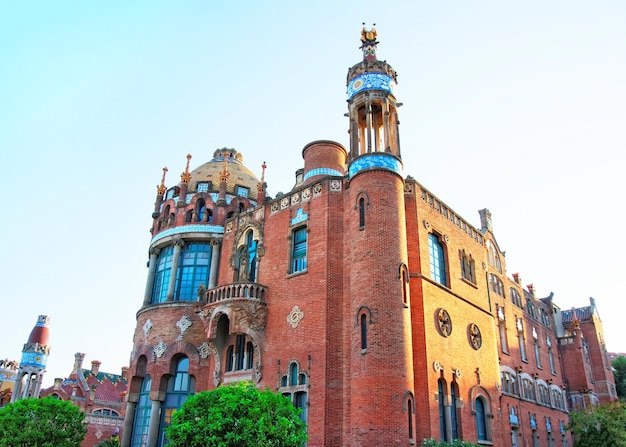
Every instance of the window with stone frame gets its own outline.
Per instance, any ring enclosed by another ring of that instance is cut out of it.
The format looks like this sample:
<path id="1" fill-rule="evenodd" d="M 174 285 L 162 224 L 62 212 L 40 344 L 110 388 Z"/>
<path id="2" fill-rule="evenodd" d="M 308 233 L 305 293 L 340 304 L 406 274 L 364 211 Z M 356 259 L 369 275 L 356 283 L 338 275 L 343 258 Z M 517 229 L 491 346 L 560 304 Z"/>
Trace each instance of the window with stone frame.
<path id="1" fill-rule="evenodd" d="M 284 396 L 289 398 L 294 406 L 301 410 L 300 417 L 303 422 L 307 422 L 308 418 L 308 377 L 307 373 L 301 370 L 297 361 L 290 362 L 288 370 L 281 376 L 278 392 Z"/>
<path id="2" fill-rule="evenodd" d="M 489 273 L 488 278 L 489 276 L 489 282 L 491 290 L 498 295 L 502 297 L 505 297 L 504 287 L 502 282 L 500 278 L 496 275 L 492 273 Z"/>
<path id="3" fill-rule="evenodd" d="M 430 233 L 428 236 L 429 260 L 430 266 L 430 275 L 431 279 L 442 285 L 447 286 L 449 285 L 447 277 L 447 272 L 446 263 L 447 265 L 445 246 L 440 235 L 436 233 Z"/>
<path id="4" fill-rule="evenodd" d="M 475 262 L 471 255 L 466 254 L 464 249 L 459 252 L 460 256 L 462 276 L 464 279 L 474 284 L 476 284 Z"/>
<path id="5" fill-rule="evenodd" d="M 522 301 L 520 294 L 515 288 L 511 287 L 510 288 L 510 292 L 511 302 L 515 305 L 520 308 L 523 308 Z"/>
<path id="6" fill-rule="evenodd" d="M 305 225 L 292 230 L 291 269 L 291 273 L 303 272 L 307 270 L 307 256 L 308 234 L 308 229 Z"/>

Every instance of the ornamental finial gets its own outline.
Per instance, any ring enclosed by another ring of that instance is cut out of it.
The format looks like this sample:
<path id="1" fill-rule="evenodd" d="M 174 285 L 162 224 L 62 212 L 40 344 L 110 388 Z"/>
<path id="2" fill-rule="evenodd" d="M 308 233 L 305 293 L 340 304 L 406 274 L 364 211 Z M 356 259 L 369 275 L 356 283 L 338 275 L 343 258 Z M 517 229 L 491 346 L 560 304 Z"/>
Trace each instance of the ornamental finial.
<path id="1" fill-rule="evenodd" d="M 189 183 L 191 179 L 191 175 L 189 172 L 189 167 L 190 161 L 192 157 L 191 154 L 187 154 L 187 161 L 185 170 L 181 175 L 181 181 L 188 184 Z"/>
<path id="2" fill-rule="evenodd" d="M 165 183 L 165 177 L 168 170 L 167 166 L 163 168 L 163 173 L 161 182 L 160 186 L 157 186 L 157 191 L 160 195 L 164 194 L 165 190 L 166 190 Z"/>
<path id="3" fill-rule="evenodd" d="M 264 183 L 264 178 L 266 167 L 267 167 L 265 161 L 264 161 L 262 165 L 262 170 L 261 183 Z"/>
<path id="4" fill-rule="evenodd" d="M 225 183 L 230 175 L 230 174 L 227 170 L 228 156 L 226 153 L 224 156 L 224 161 L 223 170 L 221 174 L 220 175 L 220 181 Z"/>
<path id="5" fill-rule="evenodd" d="M 365 22 L 363 22 L 363 26 L 361 36 L 361 40 L 362 44 L 360 48 L 363 52 L 364 60 L 376 60 L 376 47 L 379 42 L 376 40 L 377 34 L 374 23 L 371 29 L 367 30 L 365 26 Z"/>

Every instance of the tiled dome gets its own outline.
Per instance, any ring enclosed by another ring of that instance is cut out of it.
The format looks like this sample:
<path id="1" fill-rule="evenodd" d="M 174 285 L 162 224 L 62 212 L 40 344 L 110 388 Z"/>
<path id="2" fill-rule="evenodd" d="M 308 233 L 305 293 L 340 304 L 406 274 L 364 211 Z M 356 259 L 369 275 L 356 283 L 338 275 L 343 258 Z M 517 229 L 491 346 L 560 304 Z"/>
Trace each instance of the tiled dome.
<path id="1" fill-rule="evenodd" d="M 230 174 L 227 181 L 227 193 L 236 195 L 240 195 L 237 190 L 237 186 L 248 188 L 249 192 L 249 197 L 256 201 L 258 197 L 257 187 L 260 181 L 249 169 L 244 166 L 242 162 L 243 158 L 241 154 L 234 149 L 226 148 L 222 148 L 215 151 L 211 160 L 194 169 L 191 173 L 191 177 L 188 192 L 198 192 L 198 183 L 207 182 L 211 182 L 207 191 L 219 191 L 220 175 L 224 169 L 224 162 L 226 159 L 226 170 Z"/>

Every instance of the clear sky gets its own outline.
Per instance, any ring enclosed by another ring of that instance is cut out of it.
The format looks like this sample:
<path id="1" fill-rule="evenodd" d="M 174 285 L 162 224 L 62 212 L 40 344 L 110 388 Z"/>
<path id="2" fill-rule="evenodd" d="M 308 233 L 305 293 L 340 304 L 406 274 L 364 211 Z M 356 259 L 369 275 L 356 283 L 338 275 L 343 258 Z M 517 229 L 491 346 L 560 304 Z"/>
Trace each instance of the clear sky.
<path id="1" fill-rule="evenodd" d="M 330 139 L 348 145 L 345 85 L 347 68 L 360 60 L 359 41 L 362 22 L 377 24 L 379 59 L 386 59 L 398 71 L 402 152 L 406 175 L 411 175 L 476 227 L 480 226 L 477 209 L 491 209 L 495 236 L 506 254 L 507 274 L 519 272 L 525 284 L 534 283 L 540 298 L 552 292 L 562 309 L 588 305 L 590 296 L 596 298 L 610 351 L 626 351 L 621 325 L 626 304 L 621 280 L 626 275 L 623 196 L 626 190 L 626 1 L 611 1 L 366 1 L 106 1 L 4 1 L 0 1 L 0 183 L 5 211 L 0 222 L 0 302 L 2 309 L 0 357 L 20 360 L 22 346 L 40 313 L 51 316 L 51 353 L 44 385 L 70 374 L 75 352 L 86 352 L 85 366 L 100 359 L 103 371 L 116 372 L 129 361 L 136 315 L 145 289 L 152 209 L 163 166 L 169 167 L 167 186 L 178 183 L 189 152 L 192 168 L 210 159 L 215 149 L 226 146 L 242 151 L 245 164 L 258 175 L 265 160 L 269 195 L 292 189 L 304 146 L 315 139 Z"/>

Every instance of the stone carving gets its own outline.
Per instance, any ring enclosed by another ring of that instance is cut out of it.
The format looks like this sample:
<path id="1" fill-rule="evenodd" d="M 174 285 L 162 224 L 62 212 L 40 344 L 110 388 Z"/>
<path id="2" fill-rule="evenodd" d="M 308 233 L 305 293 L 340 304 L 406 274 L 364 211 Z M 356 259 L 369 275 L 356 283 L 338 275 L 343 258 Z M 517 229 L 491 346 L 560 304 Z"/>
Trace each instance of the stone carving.
<path id="1" fill-rule="evenodd" d="M 199 355 L 202 359 L 207 359 L 210 354 L 210 350 L 208 342 L 205 342 L 197 348 Z"/>
<path id="2" fill-rule="evenodd" d="M 413 184 L 408 182 L 405 182 L 404 185 L 404 193 L 412 194 L 413 192 Z"/>
<path id="3" fill-rule="evenodd" d="M 337 192 L 341 191 L 342 187 L 342 182 L 339 180 L 332 180 L 330 181 L 329 190 L 333 192 Z"/>
<path id="4" fill-rule="evenodd" d="M 294 205 L 299 203 L 300 201 L 300 195 L 297 193 L 296 193 L 291 196 L 291 204 Z"/>
<path id="5" fill-rule="evenodd" d="M 151 331 L 153 324 L 149 318 L 144 324 L 143 327 L 144 336 L 147 337 Z"/>
<path id="6" fill-rule="evenodd" d="M 302 191 L 302 201 L 306 201 L 310 199 L 311 195 L 311 191 L 310 188 L 307 188 Z"/>
<path id="7" fill-rule="evenodd" d="M 178 340 L 182 340 L 183 337 L 188 328 L 192 326 L 192 323 L 186 315 L 184 315 L 176 324 L 180 331 L 180 333 L 178 337 Z"/>
<path id="8" fill-rule="evenodd" d="M 281 200 L 281 209 L 285 209 L 289 206 L 290 202 L 289 197 L 283 197 Z"/>
<path id="9" fill-rule="evenodd" d="M 448 312 L 445 309 L 441 308 L 436 311 L 437 327 L 439 332 L 442 336 L 447 337 L 451 334 L 452 330 L 452 325 L 451 318 Z"/>
<path id="10" fill-rule="evenodd" d="M 470 323 L 468 326 L 468 336 L 470 344 L 474 349 L 478 350 L 482 345 L 482 337 L 479 327 L 474 323 Z"/>
<path id="11" fill-rule="evenodd" d="M 225 231 L 228 233 L 232 232 L 233 227 L 233 223 L 232 221 L 228 221 L 226 225 Z"/>
<path id="12" fill-rule="evenodd" d="M 271 205 L 271 213 L 274 213 L 278 211 L 279 209 L 279 203 L 277 202 L 273 202 Z"/>
<path id="13" fill-rule="evenodd" d="M 263 332 L 265 329 L 267 313 L 267 307 L 261 303 L 249 302 L 239 302 L 237 303 L 233 303 L 231 307 L 232 311 L 232 320 L 234 328 L 246 328 L 246 327 L 258 332 Z"/>
<path id="14" fill-rule="evenodd" d="M 317 184 L 313 186 L 313 196 L 316 197 L 320 195 L 321 195 L 322 191 L 322 186 L 321 184 Z"/>
<path id="15" fill-rule="evenodd" d="M 155 355 L 159 358 L 162 357 L 165 352 L 166 352 L 167 346 L 163 341 L 160 341 L 154 349 L 154 351 Z"/>
<path id="16" fill-rule="evenodd" d="M 304 313 L 300 310 L 298 306 L 294 306 L 287 318 L 287 320 L 295 330 L 299 323 L 304 317 Z"/>

